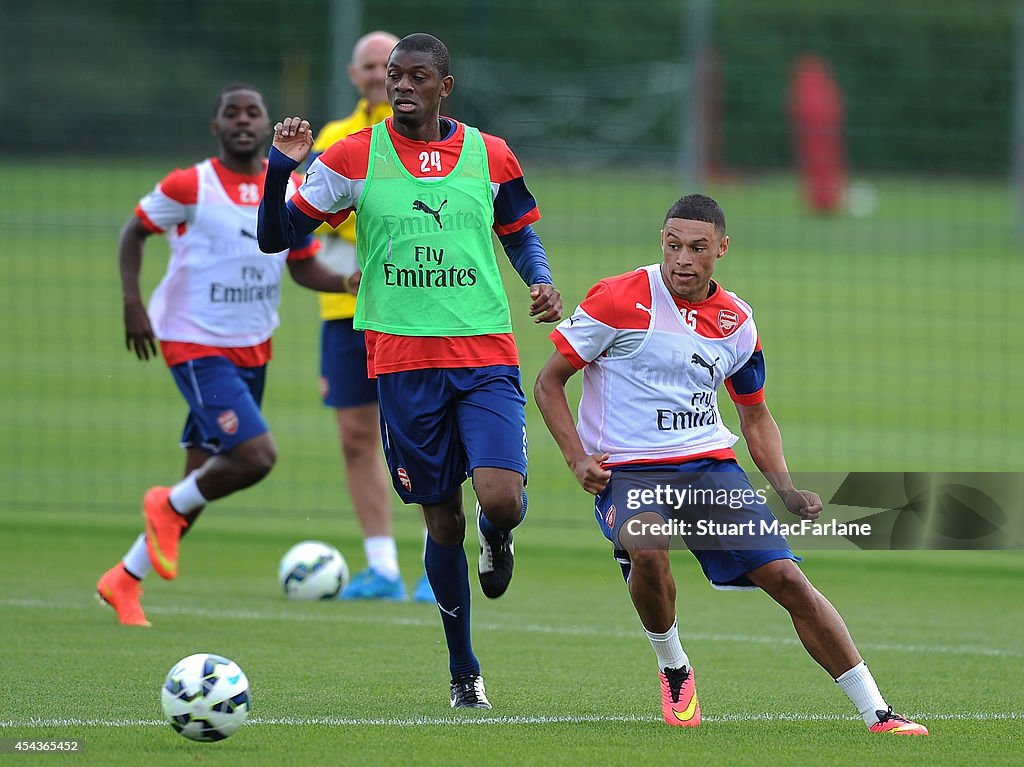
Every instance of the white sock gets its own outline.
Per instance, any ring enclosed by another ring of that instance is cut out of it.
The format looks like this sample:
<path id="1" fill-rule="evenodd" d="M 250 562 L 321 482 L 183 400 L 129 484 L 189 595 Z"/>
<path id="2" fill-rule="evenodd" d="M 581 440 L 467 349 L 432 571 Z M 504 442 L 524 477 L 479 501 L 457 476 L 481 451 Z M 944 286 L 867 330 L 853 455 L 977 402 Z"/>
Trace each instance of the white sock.
<path id="1" fill-rule="evenodd" d="M 870 727 L 878 721 L 876 710 L 887 711 L 889 706 L 882 697 L 874 679 L 863 660 L 855 666 L 841 675 L 835 680 L 858 710 L 862 716 L 866 725 Z"/>
<path id="2" fill-rule="evenodd" d="M 171 488 L 169 499 L 172 506 L 179 514 L 185 515 L 203 507 L 209 502 L 201 493 L 197 485 L 195 472 L 194 471 Z"/>
<path id="3" fill-rule="evenodd" d="M 669 668 L 675 669 L 684 666 L 689 667 L 689 660 L 681 645 L 678 633 L 678 620 L 676 619 L 669 630 L 664 633 L 656 633 L 645 630 L 658 659 L 659 671 Z"/>
<path id="4" fill-rule="evenodd" d="M 123 558 L 122 563 L 126 570 L 131 574 L 141 580 L 151 571 L 152 565 L 147 551 L 145 534 L 141 533 Z"/>
<path id="5" fill-rule="evenodd" d="M 394 538 L 389 536 L 375 536 L 364 539 L 364 549 L 369 567 L 389 580 L 396 580 L 400 574 L 397 557 L 397 548 Z"/>

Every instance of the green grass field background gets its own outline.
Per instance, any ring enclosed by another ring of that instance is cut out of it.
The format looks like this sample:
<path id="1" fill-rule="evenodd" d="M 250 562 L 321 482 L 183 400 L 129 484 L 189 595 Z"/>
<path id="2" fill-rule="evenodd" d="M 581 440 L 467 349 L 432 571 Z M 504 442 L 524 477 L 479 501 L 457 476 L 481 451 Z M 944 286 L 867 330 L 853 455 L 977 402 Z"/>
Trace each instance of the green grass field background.
<path id="1" fill-rule="evenodd" d="M 869 738 L 834 684 L 802 652 L 783 613 L 761 595 L 713 593 L 687 554 L 678 555 L 680 628 L 696 668 L 707 725 L 685 734 L 660 725 L 654 662 L 583 492 L 577 488 L 531 402 L 531 517 L 519 535 L 516 579 L 506 598 L 492 604 L 475 593 L 476 642 L 497 717 L 525 717 L 523 723 L 439 724 L 447 715 L 445 651 L 436 610 L 416 605 L 289 604 L 278 593 L 274 578 L 278 557 L 300 538 L 323 538 L 340 546 L 355 569 L 364 563 L 341 469 L 332 416 L 319 403 L 316 384 L 318 327 L 315 296 L 286 283 L 264 408 L 279 445 L 279 463 L 267 481 L 211 508 L 183 550 L 182 576 L 173 584 L 147 579 L 145 603 L 154 629 L 126 631 L 90 602 L 95 579 L 121 555 L 140 529 L 140 495 L 152 484 L 169 484 L 180 474 L 183 404 L 162 362 L 139 363 L 123 348 L 116 234 L 139 197 L 181 160 L 162 162 L 0 162 L 0 289 L 7 368 L 0 379 L 0 736 L 86 737 L 83 757 L 47 756 L 54 763 L 130 764 L 309 763 L 655 763 L 669 759 L 712 764 L 749 763 L 768 753 L 775 764 L 867 764 L 1019 763 L 1021 759 L 1022 561 L 1018 553 L 812 552 L 804 568 L 844 615 L 887 696 L 900 710 L 924 716 L 937 738 L 914 742 Z M 711 185 L 729 218 L 732 247 L 717 271 L 721 282 L 753 305 L 768 365 L 768 401 L 782 427 L 791 466 L 802 471 L 1019 470 L 1024 453 L 1024 416 L 1015 402 L 1024 359 L 1021 240 L 1014 237 L 1010 193 L 1004 184 L 968 180 L 877 178 L 879 210 L 870 218 L 808 216 L 792 179 L 770 176 Z M 569 312 L 597 279 L 658 260 L 657 232 L 668 204 L 688 190 L 665 173 L 562 173 L 525 166 L 545 218 L 538 225 Z M 176 659 L 203 650 L 237 659 L 253 682 L 254 722 L 224 744 L 191 744 L 160 723 L 158 685 Z M 546 328 L 530 325 L 526 290 L 506 268 L 526 391 L 550 349 Z M 413 510 L 396 507 L 397 533 L 407 581 L 419 572 L 420 525 Z M 166 265 L 166 245 L 154 238 L 148 246 L 144 281 L 150 290 Z M 736 420 L 724 395 L 727 422 Z"/>
<path id="2" fill-rule="evenodd" d="M 805 471 L 1006 470 L 1019 468 L 1024 452 L 1024 412 L 1014 403 L 1024 364 L 1024 307 L 1016 294 L 1024 281 L 1022 242 L 1013 235 L 1009 189 L 999 184 L 965 182 L 878 180 L 879 213 L 871 218 L 816 219 L 803 213 L 797 187 L 791 180 L 770 178 L 710 187 L 728 214 L 732 248 L 717 270 L 721 282 L 753 305 L 768 365 L 767 400 L 781 424 L 792 466 Z M 142 364 L 124 350 L 116 250 L 117 232 L 139 198 L 175 164 L 5 164 L 0 219 L 3 267 L 0 303 L 5 308 L 8 369 L 0 381 L 5 440 L 0 449 L 0 503 L 31 507 L 117 509 L 134 503 L 147 485 L 166 483 L 181 469 L 177 441 L 184 418 L 182 401 L 160 360 Z M 596 280 L 659 259 L 658 232 L 667 206 L 687 189 L 666 175 L 528 173 L 545 218 L 538 225 L 569 312 Z M 343 509 L 345 505 L 333 419 L 320 405 L 317 387 L 318 319 L 315 295 L 286 281 L 274 359 L 269 370 L 265 410 L 280 447 L 280 463 L 258 491 L 224 502 L 240 508 Z M 532 404 L 528 408 L 531 443 L 531 481 L 545 493 L 538 516 L 576 519 L 582 499 Z M 527 315 L 528 293 L 510 268 L 505 270 L 528 395 L 537 371 L 550 352 L 549 326 L 533 326 Z M 162 238 L 150 240 L 144 275 L 147 293 L 163 273 L 167 250 Z M 723 397 L 727 422 L 736 422 L 731 404 Z"/>
<path id="3" fill-rule="evenodd" d="M 696 672 L 705 722 L 697 731 L 679 731 L 661 723 L 655 660 L 630 605 L 616 565 L 591 530 L 527 525 L 521 532 L 513 587 L 499 602 L 483 599 L 474 583 L 475 644 L 495 710 L 452 715 L 446 699 L 446 655 L 436 610 L 421 604 L 288 603 L 277 589 L 273 568 L 287 543 L 305 536 L 327 537 L 349 552 L 359 550 L 352 526 L 329 514 L 300 520 L 266 512 L 247 515 L 212 514 L 188 541 L 177 582 L 147 579 L 144 601 L 153 629 L 126 629 L 92 602 L 92 583 L 131 536 L 135 514 L 111 512 L 77 514 L 51 511 L 0 514 L 2 573 L 0 580 L 0 640 L 5 648 L 0 693 L 0 737 L 85 737 L 85 757 L 46 757 L 56 763 L 109 765 L 174 764 L 655 764 L 684 760 L 710 765 L 751 764 L 916 764 L 1016 764 L 1022 756 L 1020 683 L 1024 625 L 1020 613 L 1020 558 L 1006 552 L 814 552 L 803 564 L 809 576 L 840 608 L 890 703 L 928 723 L 930 739 L 882 738 L 868 734 L 838 687 L 803 652 L 784 613 L 762 594 L 714 592 L 687 553 L 676 557 L 681 631 Z M 162 724 L 158 692 L 165 673 L 182 655 L 216 651 L 238 661 L 251 680 L 253 722 L 222 744 L 194 744 Z M 417 529 L 400 523 L 399 540 L 405 574 L 417 573 Z M 465 721 L 521 716 L 522 722 L 467 725 Z"/>

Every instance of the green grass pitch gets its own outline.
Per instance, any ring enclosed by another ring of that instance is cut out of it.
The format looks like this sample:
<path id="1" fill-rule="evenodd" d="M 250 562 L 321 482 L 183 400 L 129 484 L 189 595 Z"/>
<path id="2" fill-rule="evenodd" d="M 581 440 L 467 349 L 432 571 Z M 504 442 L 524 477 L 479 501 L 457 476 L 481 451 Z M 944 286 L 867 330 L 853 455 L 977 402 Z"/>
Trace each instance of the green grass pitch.
<path id="1" fill-rule="evenodd" d="M 920 717 L 934 733 L 927 740 L 871 737 L 839 690 L 799 647 L 786 615 L 763 595 L 712 592 L 687 553 L 676 554 L 681 635 L 696 668 L 705 725 L 683 733 L 661 724 L 655 663 L 584 493 L 577 489 L 531 403 L 531 515 L 517 538 L 517 572 L 508 595 L 491 603 L 474 588 L 475 643 L 495 710 L 452 715 L 447 702 L 446 653 L 436 609 L 417 605 L 296 604 L 285 601 L 275 582 L 276 561 L 297 540 L 320 537 L 339 546 L 355 569 L 364 565 L 330 417 L 319 404 L 316 389 L 317 320 L 314 296 L 287 284 L 264 407 L 279 445 L 280 461 L 266 482 L 212 507 L 183 547 L 182 574 L 173 585 L 147 578 L 144 604 L 154 628 L 128 631 L 92 602 L 92 586 L 139 532 L 141 493 L 179 474 L 182 403 L 161 363 L 140 364 L 123 351 L 115 236 L 135 203 L 174 163 L 0 163 L 0 306 L 4 306 L 6 368 L 0 386 L 0 737 L 85 737 L 84 755 L 44 757 L 53 764 L 459 764 L 464 763 L 723 764 L 1003 764 L 1024 762 L 1020 687 L 1024 640 L 1020 552 L 805 552 L 804 570 L 843 614 L 888 699 L 899 711 Z M 768 365 L 768 400 L 781 424 L 792 468 L 806 471 L 1019 470 L 1024 452 L 1024 419 L 1013 384 L 1024 374 L 1021 241 L 1014 237 L 1008 189 L 988 182 L 878 178 L 879 212 L 871 218 L 814 218 L 803 213 L 791 179 L 766 178 L 709 187 L 726 208 L 733 242 L 717 276 L 754 306 Z M 660 219 L 681 188 L 665 174 L 562 173 L 525 165 L 545 217 L 538 226 L 569 310 L 599 278 L 655 260 Z M 253 683 L 251 722 L 223 744 L 191 744 L 162 723 L 158 693 L 164 674 L 180 657 L 206 650 L 236 659 Z M 527 321 L 525 288 L 506 270 L 527 389 L 550 348 L 545 332 Z M 397 507 L 396 526 L 406 581 L 418 577 L 421 528 L 412 511 Z M 166 246 L 150 242 L 144 284 L 152 288 L 165 266 Z"/>
<path id="2" fill-rule="evenodd" d="M 1019 604 L 1020 558 L 1008 553 L 814 552 L 803 565 L 811 578 L 840 608 L 890 703 L 926 722 L 933 734 L 925 740 L 870 736 L 836 685 L 804 654 L 783 611 L 760 593 L 715 593 L 687 553 L 676 555 L 681 633 L 696 670 L 705 722 L 696 731 L 680 731 L 662 724 L 654 656 L 640 630 L 615 564 L 589 526 L 526 525 L 518 541 L 517 571 L 510 592 L 498 602 L 486 601 L 474 584 L 475 648 L 481 660 L 494 710 L 453 714 L 447 705 L 446 653 L 435 608 L 413 604 L 290 603 L 278 592 L 274 566 L 288 544 L 307 535 L 327 538 L 348 552 L 359 552 L 352 525 L 332 514 L 285 520 L 276 514 L 212 514 L 186 544 L 180 577 L 172 584 L 148 578 L 144 600 L 153 629 L 126 629 L 92 602 L 91 585 L 136 530 L 135 514 L 124 511 L 73 515 L 60 511 L 0 513 L 2 576 L 0 580 L 0 640 L 5 648 L 0 703 L 0 737 L 84 737 L 83 757 L 46 757 L 71 764 L 261 764 L 318 763 L 355 764 L 538 764 L 653 764 L 684 758 L 711 765 L 748 764 L 764 755 L 777 764 L 948 764 L 970 754 L 972 764 L 1008 764 L 1021 758 L 1020 672 L 1024 631 Z M 158 692 L 164 675 L 179 657 L 199 651 L 216 651 L 238 661 L 251 680 L 252 721 L 222 744 L 187 742 L 162 721 Z M 417 527 L 405 519 L 398 529 L 406 576 L 417 573 Z"/>

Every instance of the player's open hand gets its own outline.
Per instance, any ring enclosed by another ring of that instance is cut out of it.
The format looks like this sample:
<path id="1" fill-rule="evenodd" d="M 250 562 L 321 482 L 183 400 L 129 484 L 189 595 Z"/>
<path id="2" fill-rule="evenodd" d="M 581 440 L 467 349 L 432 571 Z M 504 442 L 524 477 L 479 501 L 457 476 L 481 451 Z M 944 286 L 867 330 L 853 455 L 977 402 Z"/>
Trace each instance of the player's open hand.
<path id="1" fill-rule="evenodd" d="M 534 323 L 548 323 L 559 322 L 562 318 L 562 303 L 559 291 L 551 284 L 540 283 L 531 286 L 530 293 L 532 301 L 529 315 L 534 318 Z"/>
<path id="2" fill-rule="evenodd" d="M 309 122 L 299 117 L 286 117 L 282 122 L 278 122 L 274 128 L 273 146 L 293 160 L 300 163 L 306 158 L 313 144 L 313 135 Z"/>
<path id="3" fill-rule="evenodd" d="M 611 478 L 611 472 L 601 465 L 610 458 L 608 452 L 597 455 L 588 454 L 576 461 L 572 468 L 580 485 L 589 493 L 596 495 L 605 489 Z"/>
<path id="4" fill-rule="evenodd" d="M 124 304 L 125 343 L 128 350 L 134 352 L 140 360 L 147 360 L 151 357 L 158 356 L 155 337 L 146 309 L 140 301 L 132 301 Z"/>
<path id="5" fill-rule="evenodd" d="M 819 517 L 823 510 L 823 504 L 819 495 L 811 491 L 793 489 L 783 497 L 783 501 L 790 512 L 802 519 L 813 521 Z"/>

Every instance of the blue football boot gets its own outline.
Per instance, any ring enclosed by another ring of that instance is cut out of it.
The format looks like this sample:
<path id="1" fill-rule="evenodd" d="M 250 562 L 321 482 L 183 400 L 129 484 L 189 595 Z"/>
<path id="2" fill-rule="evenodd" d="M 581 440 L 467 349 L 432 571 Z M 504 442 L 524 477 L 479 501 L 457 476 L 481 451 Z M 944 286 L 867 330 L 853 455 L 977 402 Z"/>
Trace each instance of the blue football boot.
<path id="1" fill-rule="evenodd" d="M 338 598 L 342 600 L 370 600 L 403 601 L 408 600 L 405 585 L 400 577 L 393 580 L 385 577 L 371 568 L 367 568 L 354 575 L 347 587 L 342 591 Z"/>

